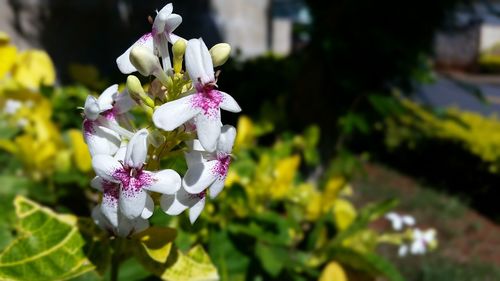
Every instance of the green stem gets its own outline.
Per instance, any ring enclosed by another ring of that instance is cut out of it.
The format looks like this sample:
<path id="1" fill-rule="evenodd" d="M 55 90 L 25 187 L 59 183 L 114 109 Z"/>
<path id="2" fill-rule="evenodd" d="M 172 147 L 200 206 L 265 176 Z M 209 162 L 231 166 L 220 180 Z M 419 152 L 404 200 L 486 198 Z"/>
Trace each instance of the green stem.
<path id="1" fill-rule="evenodd" d="M 113 250 L 111 260 L 111 276 L 110 280 L 113 281 L 119 281 L 118 277 L 120 264 L 122 260 L 121 259 L 121 247 L 122 243 L 121 238 L 117 238 L 113 241 L 112 246 Z"/>

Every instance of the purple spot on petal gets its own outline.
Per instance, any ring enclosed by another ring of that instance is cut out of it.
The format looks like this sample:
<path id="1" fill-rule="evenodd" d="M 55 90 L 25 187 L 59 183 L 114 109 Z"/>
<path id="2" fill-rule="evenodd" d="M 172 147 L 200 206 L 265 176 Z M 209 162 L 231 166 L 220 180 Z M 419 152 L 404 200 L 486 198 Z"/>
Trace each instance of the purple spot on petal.
<path id="1" fill-rule="evenodd" d="M 229 155 L 225 153 L 218 153 L 217 158 L 217 162 L 213 168 L 212 170 L 214 174 L 218 176 L 220 178 L 218 179 L 223 179 L 226 177 L 231 159 L 230 155 Z"/>
<path id="2" fill-rule="evenodd" d="M 137 169 L 132 167 L 127 167 L 125 166 L 119 169 L 114 172 L 112 176 L 117 180 L 121 182 L 122 189 L 124 190 L 126 194 L 131 196 L 142 189 L 145 186 L 150 185 L 154 182 L 154 178 L 150 174 L 146 172 L 141 169 Z"/>
<path id="3" fill-rule="evenodd" d="M 138 40 L 138 43 L 142 45 L 143 43 L 144 45 L 146 41 L 153 36 L 152 33 L 148 33 L 144 35 Z"/>
<path id="4" fill-rule="evenodd" d="M 87 138 L 94 134 L 95 134 L 94 121 L 88 119 L 84 119 L 83 124 L 83 125 L 84 136 Z"/>
<path id="5" fill-rule="evenodd" d="M 111 109 L 103 112 L 100 114 L 105 117 L 108 120 L 112 121 L 116 120 L 117 112 L 116 106 Z"/>
<path id="6" fill-rule="evenodd" d="M 193 107 L 201 109 L 203 114 L 209 117 L 217 117 L 219 112 L 220 106 L 223 100 L 223 96 L 218 90 L 214 89 L 213 85 L 208 84 L 204 86 L 196 86 L 197 90 L 197 93 L 193 95 L 190 101 Z"/>
<path id="7" fill-rule="evenodd" d="M 119 188 L 116 183 L 111 182 L 107 181 L 103 181 L 102 185 L 103 187 L 103 194 L 105 201 L 115 204 L 118 200 L 119 196 Z"/>
<path id="8" fill-rule="evenodd" d="M 206 195 L 206 190 L 203 190 L 203 191 L 197 194 L 189 194 L 189 197 L 192 199 L 204 199 Z"/>

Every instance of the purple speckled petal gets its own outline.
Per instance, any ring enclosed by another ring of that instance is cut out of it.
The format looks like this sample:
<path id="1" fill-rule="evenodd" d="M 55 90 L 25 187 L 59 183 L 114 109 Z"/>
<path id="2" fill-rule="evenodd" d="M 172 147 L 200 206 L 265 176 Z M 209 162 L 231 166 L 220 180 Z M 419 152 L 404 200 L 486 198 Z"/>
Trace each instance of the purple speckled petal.
<path id="1" fill-rule="evenodd" d="M 118 227 L 118 205 L 119 189 L 119 185 L 115 183 L 104 181 L 103 190 L 103 196 L 101 204 L 101 211 L 102 213 L 114 227 Z"/>
<path id="2" fill-rule="evenodd" d="M 185 190 L 189 193 L 193 194 L 197 194 L 203 191 L 209 186 L 217 179 L 217 175 L 214 171 L 218 161 L 214 160 L 212 161 L 204 162 L 192 165 L 187 171 L 183 179 L 183 186 Z"/>
<path id="3" fill-rule="evenodd" d="M 133 188 L 124 188 L 123 185 L 120 190 L 119 201 L 119 209 L 127 219 L 133 219 L 139 217 L 142 213 L 146 205 L 147 193 L 141 188 L 137 189 Z"/>
<path id="4" fill-rule="evenodd" d="M 231 112 L 237 113 L 241 111 L 241 107 L 238 104 L 234 99 L 233 97 L 228 94 L 224 92 L 219 91 L 220 95 L 221 93 L 223 97 L 223 99 L 220 105 L 220 108 L 225 110 Z"/>
<path id="5" fill-rule="evenodd" d="M 100 154 L 94 156 L 92 160 L 92 166 L 96 174 L 100 177 L 107 181 L 114 182 L 118 183 L 120 181 L 114 177 L 116 171 L 122 169 L 122 165 L 115 159 L 108 155 Z"/>
<path id="6" fill-rule="evenodd" d="M 150 191 L 166 194 L 173 194 L 178 191 L 181 186 L 181 178 L 177 172 L 173 170 L 169 169 L 165 169 L 157 172 L 145 172 L 150 174 L 150 176 L 152 179 L 151 183 L 142 187 Z"/>
<path id="7" fill-rule="evenodd" d="M 220 116 L 220 110 L 218 110 L 216 116 L 207 116 L 203 114 L 198 114 L 195 118 L 195 123 L 197 128 L 197 132 L 198 138 L 201 144 L 206 151 L 211 152 L 215 151 L 218 139 L 220 135 L 222 126 Z"/>
<path id="8" fill-rule="evenodd" d="M 199 109 L 193 107 L 190 102 L 191 96 L 187 96 L 182 98 L 166 103 L 162 105 L 157 109 L 155 111 L 153 115 L 153 119 L 155 126 L 162 129 L 166 131 L 171 131 L 175 129 L 194 117 L 199 113 Z"/>
<path id="9" fill-rule="evenodd" d="M 148 33 L 144 35 L 138 40 L 121 55 L 117 58 L 116 62 L 119 69 L 123 74 L 129 74 L 133 72 L 138 71 L 137 70 L 132 64 L 129 59 L 130 53 L 133 47 L 137 45 L 140 45 L 147 48 L 148 49 L 153 53 L 154 49 L 153 42 L 153 38 L 151 33 Z"/>
<path id="10" fill-rule="evenodd" d="M 221 132 L 217 145 L 217 151 L 223 152 L 227 154 L 231 154 L 232 150 L 236 136 L 236 128 L 230 125 L 225 125 L 221 128 Z"/>

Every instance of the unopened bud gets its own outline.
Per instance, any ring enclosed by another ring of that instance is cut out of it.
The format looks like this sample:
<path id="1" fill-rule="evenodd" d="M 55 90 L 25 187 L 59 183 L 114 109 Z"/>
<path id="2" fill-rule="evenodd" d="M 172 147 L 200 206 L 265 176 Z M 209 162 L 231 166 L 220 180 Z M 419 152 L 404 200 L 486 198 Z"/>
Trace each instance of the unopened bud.
<path id="1" fill-rule="evenodd" d="M 152 108 L 154 107 L 154 102 L 145 92 L 141 84 L 141 83 L 137 77 L 133 75 L 128 75 L 126 85 L 130 95 L 135 99 L 141 101 L 148 106 Z"/>
<path id="2" fill-rule="evenodd" d="M 230 55 L 231 51 L 231 47 L 229 44 L 225 43 L 221 43 L 214 45 L 209 51 L 211 55 L 214 67 L 220 66 L 224 64 L 228 59 Z"/>
<path id="3" fill-rule="evenodd" d="M 173 55 L 174 69 L 175 73 L 180 73 L 180 72 L 182 68 L 183 57 L 185 53 L 187 45 L 186 41 L 181 39 L 178 39 L 173 45 L 172 49 Z"/>
<path id="4" fill-rule="evenodd" d="M 148 76 L 152 75 L 158 78 L 161 82 L 166 82 L 167 76 L 161 67 L 158 57 L 154 55 L 152 51 L 142 46 L 138 45 L 133 47 L 130 53 L 130 58 L 129 56 L 130 61 L 142 76 Z"/>

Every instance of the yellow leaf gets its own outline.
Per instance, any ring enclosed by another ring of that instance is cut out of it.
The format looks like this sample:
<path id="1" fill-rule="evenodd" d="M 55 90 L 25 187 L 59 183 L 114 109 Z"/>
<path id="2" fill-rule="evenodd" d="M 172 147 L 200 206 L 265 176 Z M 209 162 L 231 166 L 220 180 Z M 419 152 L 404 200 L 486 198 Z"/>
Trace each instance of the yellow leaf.
<path id="1" fill-rule="evenodd" d="M 140 242 L 147 255 L 156 262 L 161 263 L 165 263 L 171 251 L 172 247 L 172 243 L 176 237 L 176 230 L 172 228 L 167 228 L 152 226 L 146 230 L 139 233 L 135 236 Z"/>
<path id="2" fill-rule="evenodd" d="M 81 131 L 76 129 L 72 129 L 68 131 L 71 142 L 73 153 L 73 159 L 78 169 L 83 172 L 87 172 L 91 170 L 91 158 L 87 146 L 84 141 Z"/>
<path id="3" fill-rule="evenodd" d="M 274 175 L 274 182 L 269 186 L 271 195 L 274 199 L 279 199 L 284 197 L 288 194 L 290 189 L 292 186 L 298 167 L 300 163 L 300 158 L 297 154 L 293 156 L 289 157 L 279 160 L 275 167 L 273 175 Z"/>
<path id="4" fill-rule="evenodd" d="M 29 50 L 21 53 L 18 57 L 16 63 L 12 72 L 12 76 L 15 81 L 24 87 L 32 89 L 39 89 L 40 84 L 47 85 L 53 85 L 55 81 L 55 70 L 52 61 L 46 52 L 38 50 Z"/>
<path id="5" fill-rule="evenodd" d="M 319 279 L 317 280 L 320 281 L 348 281 L 347 275 L 341 265 L 334 261 L 330 261 L 326 266 L 321 274 Z"/>
<path id="6" fill-rule="evenodd" d="M 17 52 L 17 50 L 15 46 L 8 44 L 4 44 L 6 45 L 0 45 L 0 79 L 2 78 L 10 71 L 16 60 Z"/>
<path id="7" fill-rule="evenodd" d="M 334 203 L 333 211 L 335 220 L 335 222 L 339 230 L 341 231 L 345 229 L 353 222 L 357 215 L 355 207 L 348 201 L 344 199 L 337 199 Z"/>
<path id="8" fill-rule="evenodd" d="M 237 130 L 238 132 L 235 143 L 235 150 L 252 144 L 253 143 L 255 138 L 254 129 L 254 125 L 252 121 L 249 117 L 243 115 L 239 118 L 237 126 Z"/>

